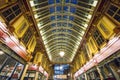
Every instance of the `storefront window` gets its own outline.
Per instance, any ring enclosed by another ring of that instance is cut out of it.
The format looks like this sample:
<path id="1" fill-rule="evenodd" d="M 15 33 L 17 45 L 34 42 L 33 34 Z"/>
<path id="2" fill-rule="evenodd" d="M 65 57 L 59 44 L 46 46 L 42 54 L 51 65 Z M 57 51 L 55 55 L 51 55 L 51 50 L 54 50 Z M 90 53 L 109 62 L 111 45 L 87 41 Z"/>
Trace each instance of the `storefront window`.
<path id="1" fill-rule="evenodd" d="M 1 51 L 0 52 L 0 80 L 8 80 L 6 79 L 10 80 L 8 79 L 14 80 L 18 80 L 20 78 L 22 71 L 24 67 L 24 66 L 25 65 L 21 64 L 13 58 L 8 55 L 5 53 Z"/>
<path id="2" fill-rule="evenodd" d="M 1 77 L 0 78 L 3 80 L 5 80 L 9 78 L 10 77 L 11 77 L 12 72 L 16 63 L 16 61 L 11 58 L 8 58 L 7 62 L 5 63 L 6 64 L 1 67 L 5 66 L 4 67 L 0 73 Z"/>
<path id="3" fill-rule="evenodd" d="M 8 57 L 7 56 L 3 51 L 0 51 L 0 69 L 1 69 L 3 64 L 4 64 Z"/>
<path id="4" fill-rule="evenodd" d="M 19 63 L 18 63 L 13 75 L 12 76 L 12 80 L 18 80 L 19 79 L 21 74 L 24 67 L 25 66 L 21 64 Z"/>
<path id="5" fill-rule="evenodd" d="M 27 71 L 25 76 L 24 80 L 34 80 L 35 78 L 36 71 Z"/>

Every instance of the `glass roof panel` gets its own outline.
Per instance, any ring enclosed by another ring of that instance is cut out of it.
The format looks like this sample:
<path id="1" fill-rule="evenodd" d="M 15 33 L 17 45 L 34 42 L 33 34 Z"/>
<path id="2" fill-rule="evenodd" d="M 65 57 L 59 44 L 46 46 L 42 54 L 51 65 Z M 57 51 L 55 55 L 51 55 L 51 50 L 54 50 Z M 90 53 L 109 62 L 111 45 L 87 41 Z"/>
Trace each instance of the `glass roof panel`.
<path id="1" fill-rule="evenodd" d="M 94 10 L 96 6 L 95 5 L 97 4 L 98 0 L 44 0 L 32 0 L 33 1 L 30 4 L 32 8 L 35 19 L 39 29 L 40 29 L 40 33 L 42 37 L 44 45 L 45 45 L 46 51 L 50 60 L 50 61 L 58 63 L 65 63 L 70 62 L 72 61 L 74 57 L 77 52 L 78 47 L 80 44 L 82 38 L 88 26 L 90 21 L 93 16 Z M 61 50 L 64 50 L 65 56 L 64 57 L 60 57 L 59 52 Z M 70 45 L 75 46 L 73 47 L 69 47 L 71 46 Z M 51 49 L 54 47 L 54 50 Z M 64 44 L 63 42 L 65 42 L 65 46 Z M 62 46 L 63 48 L 60 47 Z M 70 54 L 69 56 L 67 55 Z M 31 0 L 29 0 L 30 2 Z M 69 45 L 67 44 L 71 44 Z M 64 49 L 66 49 L 65 51 Z M 61 49 L 58 49 L 59 48 Z M 53 53 L 55 54 L 52 54 Z M 59 58 L 56 58 L 57 57 Z"/>
<path id="2" fill-rule="evenodd" d="M 52 27 L 55 27 L 56 25 L 56 23 L 51 24 Z"/>
<path id="3" fill-rule="evenodd" d="M 57 27 L 61 27 L 61 23 L 57 23 Z"/>
<path id="4" fill-rule="evenodd" d="M 75 13 L 76 12 L 76 8 L 72 7 L 70 7 L 70 11 L 71 13 Z"/>
<path id="5" fill-rule="evenodd" d="M 54 4 L 55 3 L 54 0 L 48 0 L 49 5 L 50 4 Z"/>
<path id="6" fill-rule="evenodd" d="M 69 3 L 70 0 L 65 0 L 65 3 Z"/>
<path id="7" fill-rule="evenodd" d="M 68 19 L 68 17 L 69 16 L 65 15 L 64 14 L 63 19 L 67 20 L 65 19 Z"/>
<path id="8" fill-rule="evenodd" d="M 67 11 L 65 12 L 69 11 L 68 8 L 68 6 L 65 6 L 63 7 L 64 11 Z"/>
<path id="9" fill-rule="evenodd" d="M 71 3 L 76 4 L 77 4 L 77 0 L 71 0 Z"/>
<path id="10" fill-rule="evenodd" d="M 50 7 L 50 13 L 51 13 L 55 12 L 55 7 Z"/>
<path id="11" fill-rule="evenodd" d="M 61 6 L 57 6 L 56 9 L 57 12 L 59 12 L 63 9 L 62 8 Z"/>
<path id="12" fill-rule="evenodd" d="M 61 20 L 62 16 L 61 15 L 57 15 L 57 20 Z"/>
<path id="13" fill-rule="evenodd" d="M 75 19 L 73 18 L 75 17 L 71 16 L 70 15 L 69 20 L 73 20 L 72 21 Z"/>
<path id="14" fill-rule="evenodd" d="M 55 16 L 51 16 L 50 18 L 51 20 L 55 20 Z"/>
<path id="15" fill-rule="evenodd" d="M 60 3 L 62 1 L 60 0 L 56 0 L 56 3 Z"/>

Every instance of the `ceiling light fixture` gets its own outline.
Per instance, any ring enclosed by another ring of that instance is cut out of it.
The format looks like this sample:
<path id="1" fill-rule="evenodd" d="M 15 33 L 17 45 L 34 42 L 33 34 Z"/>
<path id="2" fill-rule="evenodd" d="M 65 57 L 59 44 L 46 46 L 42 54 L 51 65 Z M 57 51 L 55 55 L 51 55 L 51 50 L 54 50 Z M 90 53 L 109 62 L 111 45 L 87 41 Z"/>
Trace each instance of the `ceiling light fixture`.
<path id="1" fill-rule="evenodd" d="M 93 4 L 94 7 L 97 5 L 98 1 L 94 1 Z"/>
<path id="2" fill-rule="evenodd" d="M 59 53 L 61 57 L 63 57 L 65 53 L 63 51 L 59 51 L 61 52 Z"/>
<path id="3" fill-rule="evenodd" d="M 4 52 L 2 51 L 0 51 L 0 55 L 4 54 Z"/>
<path id="4" fill-rule="evenodd" d="M 36 18 L 38 18 L 38 15 L 36 14 L 33 16 Z"/>
<path id="5" fill-rule="evenodd" d="M 34 1 L 30 1 L 30 4 L 33 8 L 34 4 L 35 6 Z"/>

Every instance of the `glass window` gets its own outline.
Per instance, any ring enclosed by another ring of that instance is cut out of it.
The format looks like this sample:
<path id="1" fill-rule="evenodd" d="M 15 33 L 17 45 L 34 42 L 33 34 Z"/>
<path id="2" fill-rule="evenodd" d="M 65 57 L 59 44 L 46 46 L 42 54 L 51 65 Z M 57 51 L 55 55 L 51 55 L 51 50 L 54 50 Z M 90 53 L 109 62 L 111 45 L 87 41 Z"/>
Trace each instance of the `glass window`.
<path id="1" fill-rule="evenodd" d="M 65 0 L 66 3 L 69 3 L 70 0 Z"/>
<path id="2" fill-rule="evenodd" d="M 73 16 L 69 16 L 69 19 L 73 21 L 74 19 L 74 17 Z"/>
<path id="3" fill-rule="evenodd" d="M 62 1 L 60 0 L 56 0 L 56 3 L 60 3 Z"/>
<path id="4" fill-rule="evenodd" d="M 6 17 L 13 12 L 12 11 L 11 9 L 8 9 L 1 14 L 5 17 Z"/>
<path id="5" fill-rule="evenodd" d="M 70 12 L 75 13 L 76 12 L 76 8 L 72 7 L 70 7 Z"/>
<path id="6" fill-rule="evenodd" d="M 114 12 L 110 10 L 108 10 L 107 13 L 111 16 L 115 15 L 114 14 Z"/>
<path id="7" fill-rule="evenodd" d="M 62 9 L 62 7 L 61 6 L 58 6 L 57 5 L 56 10 L 60 12 Z"/>
<path id="8" fill-rule="evenodd" d="M 12 20 L 21 13 L 20 7 L 17 5 L 19 4 L 15 5 L 6 10 L 2 12 L 2 14 L 9 23 L 11 20 Z"/>
<path id="9" fill-rule="evenodd" d="M 20 76 L 24 66 L 23 64 L 17 63 L 17 66 L 15 72 L 13 74 L 11 79 L 14 80 L 18 80 L 16 79 L 20 78 Z"/>
<path id="10" fill-rule="evenodd" d="M 25 76 L 24 79 L 25 80 L 34 80 L 36 72 L 37 71 L 29 71 L 31 70 L 27 71 Z"/>
<path id="11" fill-rule="evenodd" d="M 65 15 L 64 14 L 63 19 L 67 20 L 65 19 L 68 19 L 68 17 L 69 16 Z"/>
<path id="12" fill-rule="evenodd" d="M 120 14 L 120 8 L 117 13 L 118 14 Z"/>
<path id="13" fill-rule="evenodd" d="M 115 18 L 119 23 L 120 21 L 120 13 L 118 16 L 117 14 L 114 16 L 114 20 Z"/>
<path id="14" fill-rule="evenodd" d="M 68 22 L 68 27 L 72 27 L 73 25 L 69 23 Z"/>
<path id="15" fill-rule="evenodd" d="M 54 4 L 54 0 L 48 0 L 49 5 L 50 4 Z"/>
<path id="16" fill-rule="evenodd" d="M 62 16 L 61 15 L 57 15 L 57 20 L 61 20 Z"/>
<path id="17" fill-rule="evenodd" d="M 10 14 L 7 18 L 6 16 L 6 20 L 9 22 L 16 17 L 15 16 L 14 14 Z"/>
<path id="18" fill-rule="evenodd" d="M 50 13 L 51 13 L 55 12 L 55 7 L 50 7 Z"/>
<path id="19" fill-rule="evenodd" d="M 57 27 L 61 27 L 61 23 L 57 23 Z"/>
<path id="20" fill-rule="evenodd" d="M 22 42 L 23 41 L 26 46 L 28 42 L 32 36 L 32 32 L 30 28 L 28 28 L 28 29 L 22 38 Z"/>
<path id="21" fill-rule="evenodd" d="M 50 25 L 53 27 L 56 27 L 56 24 L 54 23 Z"/>
<path id="22" fill-rule="evenodd" d="M 111 10 L 115 12 L 116 12 L 118 8 L 116 6 L 112 5 L 110 6 L 110 10 Z"/>
<path id="23" fill-rule="evenodd" d="M 64 11 L 68 11 L 68 6 L 64 6 Z"/>
<path id="24" fill-rule="evenodd" d="M 76 4 L 77 4 L 77 0 L 71 0 L 71 3 Z"/>
<path id="25" fill-rule="evenodd" d="M 98 46 L 101 46 L 105 40 L 104 39 L 98 30 L 95 30 L 93 34 L 93 36 L 95 40 L 96 41 Z"/>
<path id="26" fill-rule="evenodd" d="M 109 8 L 108 9 L 107 14 L 117 21 L 120 22 L 120 8 L 116 6 L 111 4 Z"/>
<path id="27" fill-rule="evenodd" d="M 14 59 L 10 58 L 8 58 L 4 66 L 4 67 L 0 73 L 0 79 L 5 80 L 10 77 L 11 77 L 11 74 L 15 66 L 16 62 Z"/>
<path id="28" fill-rule="evenodd" d="M 0 69 L 8 57 L 7 56 L 3 51 L 0 51 Z"/>
<path id="29" fill-rule="evenodd" d="M 51 16 L 50 18 L 51 20 L 55 20 L 55 16 Z"/>

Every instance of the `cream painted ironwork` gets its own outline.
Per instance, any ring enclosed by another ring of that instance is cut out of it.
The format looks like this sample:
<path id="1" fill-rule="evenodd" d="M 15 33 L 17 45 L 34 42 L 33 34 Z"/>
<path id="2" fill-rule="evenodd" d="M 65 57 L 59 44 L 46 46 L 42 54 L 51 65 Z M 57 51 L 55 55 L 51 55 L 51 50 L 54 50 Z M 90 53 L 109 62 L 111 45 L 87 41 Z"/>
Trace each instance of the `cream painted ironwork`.
<path id="1" fill-rule="evenodd" d="M 39 29 L 39 31 L 42 37 L 46 50 L 46 51 L 51 62 L 58 63 L 70 63 L 73 59 L 76 54 L 77 50 L 78 49 L 83 36 L 84 36 L 85 32 L 88 27 L 89 23 L 91 19 L 97 4 L 98 0 L 29 0 L 30 5 L 33 12 L 34 18 L 35 16 L 36 23 Z M 64 51 L 65 53 L 65 54 L 62 58 L 59 54 L 60 51 Z"/>

